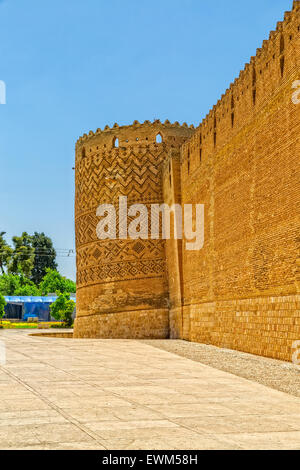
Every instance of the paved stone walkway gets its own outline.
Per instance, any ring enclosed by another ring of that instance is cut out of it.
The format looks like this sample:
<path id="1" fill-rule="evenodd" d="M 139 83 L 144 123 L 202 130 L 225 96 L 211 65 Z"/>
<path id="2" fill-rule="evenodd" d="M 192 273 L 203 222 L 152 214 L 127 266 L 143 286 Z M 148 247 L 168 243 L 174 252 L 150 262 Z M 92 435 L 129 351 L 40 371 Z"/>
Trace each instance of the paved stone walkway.
<path id="1" fill-rule="evenodd" d="M 115 340 L 81 340 L 32 337 L 27 331 L 17 330 L 0 330 L 0 341 L 5 342 L 7 353 L 7 363 L 0 368 L 0 443 L 1 449 L 143 449 L 147 450 L 162 449 L 300 449 L 300 399 L 258 384 L 172 354 L 137 341 Z"/>

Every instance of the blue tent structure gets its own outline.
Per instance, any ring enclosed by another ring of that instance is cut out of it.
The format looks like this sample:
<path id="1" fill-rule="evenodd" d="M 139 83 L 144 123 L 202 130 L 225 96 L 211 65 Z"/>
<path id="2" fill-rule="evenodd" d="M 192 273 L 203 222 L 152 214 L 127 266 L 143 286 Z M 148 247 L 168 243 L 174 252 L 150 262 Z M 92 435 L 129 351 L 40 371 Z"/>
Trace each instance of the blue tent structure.
<path id="1" fill-rule="evenodd" d="M 5 308 L 5 319 L 15 319 L 27 321 L 28 318 L 37 318 L 41 321 L 51 321 L 50 310 L 50 305 L 56 301 L 57 296 L 36 297 L 20 296 L 6 296 L 5 300 L 7 304 Z M 76 303 L 76 296 L 71 294 L 70 298 Z"/>

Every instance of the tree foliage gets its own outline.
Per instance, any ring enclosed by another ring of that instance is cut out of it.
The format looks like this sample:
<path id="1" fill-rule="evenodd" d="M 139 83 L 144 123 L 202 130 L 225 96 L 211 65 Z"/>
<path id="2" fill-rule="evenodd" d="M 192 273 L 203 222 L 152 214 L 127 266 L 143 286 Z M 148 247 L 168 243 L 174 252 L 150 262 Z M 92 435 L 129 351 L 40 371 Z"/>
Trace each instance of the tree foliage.
<path id="1" fill-rule="evenodd" d="M 22 275 L 7 274 L 3 274 L 0 278 L 0 294 L 7 296 L 39 296 L 40 292 L 39 288 L 29 279 L 25 276 L 21 274 Z"/>
<path id="2" fill-rule="evenodd" d="M 27 232 L 23 232 L 21 236 L 15 236 L 12 238 L 13 244 L 13 248 L 9 246 L 4 238 L 5 232 L 0 232 L 0 275 L 0 294 L 8 296 L 32 296 L 47 295 L 54 292 L 67 293 L 71 293 L 76 292 L 76 284 L 72 281 L 64 277 L 57 271 L 56 252 L 53 246 L 52 240 L 43 233 L 36 232 L 31 236 Z"/>
<path id="3" fill-rule="evenodd" d="M 47 295 L 54 292 L 67 293 L 76 293 L 76 284 L 72 281 L 62 276 L 56 271 L 47 269 L 46 275 L 40 285 L 41 286 L 36 286 L 33 281 L 32 281 L 23 274 L 15 275 L 17 274 L 3 274 L 0 278 L 0 294 L 7 296 L 36 296 Z"/>
<path id="4" fill-rule="evenodd" d="M 19 284 L 16 289 L 14 295 L 19 296 L 40 296 L 40 289 L 32 281 L 21 274 L 21 275 L 17 276 L 19 277 Z"/>
<path id="5" fill-rule="evenodd" d="M 58 271 L 47 268 L 46 270 L 46 274 L 43 280 L 40 284 L 40 290 L 43 295 L 47 295 L 51 293 L 57 292 L 62 293 L 76 293 L 76 283 L 62 276 Z"/>
<path id="6" fill-rule="evenodd" d="M 58 294 L 58 298 L 50 307 L 51 315 L 54 319 L 58 321 L 62 321 L 68 326 L 72 326 L 73 321 L 72 317 L 74 310 L 75 306 L 75 302 L 70 299 L 70 294 L 66 293 Z"/>
<path id="7" fill-rule="evenodd" d="M 53 246 L 52 240 L 43 233 L 38 233 L 36 231 L 32 237 L 32 246 L 35 252 L 34 263 L 31 275 L 31 280 L 38 286 L 42 281 L 47 272 L 47 268 L 53 270 L 57 270 L 56 256 L 56 252 Z"/>
<path id="8" fill-rule="evenodd" d="M 11 258 L 13 252 L 12 248 L 8 245 L 4 238 L 5 232 L 0 232 L 0 269 L 3 275 L 5 273 L 4 269 L 8 264 Z"/>
<path id="9" fill-rule="evenodd" d="M 28 277 L 30 277 L 32 271 L 34 266 L 34 260 L 35 258 L 34 249 L 32 246 L 32 237 L 25 232 L 24 231 L 20 237 L 16 236 L 15 235 L 12 239 L 14 247 L 12 255 L 10 260 L 8 264 L 8 272 L 11 274 L 17 274 L 21 273 Z"/>
<path id="10" fill-rule="evenodd" d="M 38 286 L 41 282 L 46 274 L 46 268 L 57 270 L 56 253 L 51 238 L 46 236 L 43 232 L 41 233 L 36 232 L 31 236 L 24 231 L 20 237 L 16 236 L 12 237 L 13 245 L 13 249 L 8 245 L 4 238 L 5 232 L 0 232 L 0 270 L 3 275 L 6 271 L 11 274 L 24 274 L 34 282 L 34 284 Z"/>
<path id="11" fill-rule="evenodd" d="M 5 311 L 4 307 L 5 309 L 6 302 L 3 295 L 1 293 L 0 296 L 0 317 L 1 321 L 4 315 Z"/>
<path id="12" fill-rule="evenodd" d="M 7 274 L 3 274 L 0 278 L 0 294 L 7 296 L 13 296 L 19 286 L 20 281 L 19 276 L 15 275 Z"/>

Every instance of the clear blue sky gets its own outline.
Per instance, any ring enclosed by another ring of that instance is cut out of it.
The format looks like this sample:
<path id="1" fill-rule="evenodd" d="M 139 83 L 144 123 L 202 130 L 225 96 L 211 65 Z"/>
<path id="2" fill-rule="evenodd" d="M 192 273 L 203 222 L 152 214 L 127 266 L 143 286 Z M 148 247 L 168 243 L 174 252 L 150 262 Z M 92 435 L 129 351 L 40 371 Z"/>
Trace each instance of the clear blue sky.
<path id="1" fill-rule="evenodd" d="M 73 200 L 74 196 L 74 146 L 78 137 L 88 131 L 116 123 L 123 124 L 157 118 L 198 124 L 260 46 L 278 20 L 282 20 L 284 11 L 292 8 L 292 0 L 255 0 L 243 2 L 236 0 L 50 0 L 0 0 L 0 79 L 7 83 L 7 105 L 0 105 L 0 230 L 8 232 L 8 238 L 23 231 L 43 231 L 53 238 L 56 248 L 74 248 Z M 62 274 L 75 278 L 75 259 L 58 258 Z"/>

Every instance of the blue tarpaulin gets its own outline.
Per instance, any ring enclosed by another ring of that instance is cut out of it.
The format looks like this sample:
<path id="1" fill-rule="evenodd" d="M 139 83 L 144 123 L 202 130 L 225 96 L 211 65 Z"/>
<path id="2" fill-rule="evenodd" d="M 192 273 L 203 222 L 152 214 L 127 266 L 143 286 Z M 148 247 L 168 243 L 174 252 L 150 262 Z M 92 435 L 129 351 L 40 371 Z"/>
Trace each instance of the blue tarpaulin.
<path id="1" fill-rule="evenodd" d="M 8 303 L 53 303 L 57 300 L 57 296 L 36 297 L 32 296 L 5 296 L 5 301 Z M 76 302 L 76 296 L 70 296 L 70 298 Z"/>
<path id="2" fill-rule="evenodd" d="M 50 321 L 50 305 L 56 301 L 57 296 L 38 297 L 28 296 L 6 296 L 5 301 L 7 302 L 7 306 L 5 309 L 8 317 L 13 319 L 14 315 L 14 311 L 13 306 L 17 306 L 22 307 L 22 319 L 26 320 L 31 317 L 38 317 L 40 321 Z M 70 297 L 76 304 L 76 296 L 70 296 Z"/>

